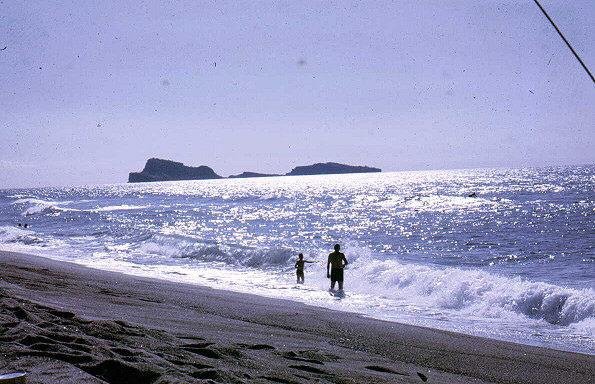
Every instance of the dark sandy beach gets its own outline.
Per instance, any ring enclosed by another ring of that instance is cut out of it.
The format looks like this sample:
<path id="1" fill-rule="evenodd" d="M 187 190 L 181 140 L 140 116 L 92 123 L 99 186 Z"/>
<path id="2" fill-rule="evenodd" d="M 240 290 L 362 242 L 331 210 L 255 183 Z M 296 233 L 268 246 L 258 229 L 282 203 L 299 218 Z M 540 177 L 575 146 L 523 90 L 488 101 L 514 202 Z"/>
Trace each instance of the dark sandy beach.
<path id="1" fill-rule="evenodd" d="M 592 383 L 595 376 L 595 356 L 557 351 L 365 318 L 359 315 L 337 312 L 292 302 L 100 271 L 29 255 L 0 252 L 0 373 L 21 370 L 27 371 L 30 383 L 303 383 L 447 383 Z"/>

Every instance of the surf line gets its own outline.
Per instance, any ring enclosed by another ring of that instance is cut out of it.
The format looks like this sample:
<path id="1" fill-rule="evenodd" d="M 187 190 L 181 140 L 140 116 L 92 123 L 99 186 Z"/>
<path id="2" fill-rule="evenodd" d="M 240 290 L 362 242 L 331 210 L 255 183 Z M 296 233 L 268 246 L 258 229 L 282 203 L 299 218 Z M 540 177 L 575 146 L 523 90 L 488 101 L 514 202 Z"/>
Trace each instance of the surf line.
<path id="1" fill-rule="evenodd" d="M 581 59 L 569 42 L 564 36 L 552 19 L 538 1 L 539 0 L 534 0 L 534 1 L 549 21 L 569 48 L 579 62 L 587 73 L 591 79 L 593 83 L 595 83 L 595 79 L 589 70 L 586 65 Z"/>

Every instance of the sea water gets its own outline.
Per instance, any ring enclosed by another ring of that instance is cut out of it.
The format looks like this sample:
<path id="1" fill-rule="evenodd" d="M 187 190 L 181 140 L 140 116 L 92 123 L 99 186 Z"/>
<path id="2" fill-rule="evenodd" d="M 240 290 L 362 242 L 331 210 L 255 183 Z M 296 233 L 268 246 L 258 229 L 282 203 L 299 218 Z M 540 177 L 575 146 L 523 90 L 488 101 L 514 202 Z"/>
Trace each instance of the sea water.
<path id="1" fill-rule="evenodd" d="M 71 187 L 0 190 L 0 249 L 41 255 L 103 269 L 298 301 L 341 311 L 355 312 L 376 318 L 573 351 L 595 354 L 595 165 L 536 169 L 487 169 L 210 180 Z M 349 263 L 345 272 L 345 297 L 339 299 L 327 293 L 326 260 L 335 243 L 340 243 Z M 315 263 L 307 265 L 304 285 L 296 285 L 294 263 L 298 252 Z"/>

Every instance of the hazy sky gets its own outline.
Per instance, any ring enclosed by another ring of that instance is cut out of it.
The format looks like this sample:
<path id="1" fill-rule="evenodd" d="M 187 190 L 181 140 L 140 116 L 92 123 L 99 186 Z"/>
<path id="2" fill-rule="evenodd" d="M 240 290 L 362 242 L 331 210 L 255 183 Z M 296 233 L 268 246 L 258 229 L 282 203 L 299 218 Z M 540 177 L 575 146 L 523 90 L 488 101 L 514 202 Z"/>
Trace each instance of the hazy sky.
<path id="1" fill-rule="evenodd" d="M 148 157 L 170 158 L 191 165 L 210 164 L 221 176 L 246 171 L 285 172 L 296 166 L 325 160 L 377 166 L 385 170 L 595 163 L 595 87 L 533 1 L 419 1 L 375 2 L 253 1 L 240 2 L 170 1 L 164 2 L 72 1 L 0 1 L 0 50 L 0 93 L 0 187 L 125 182 L 129 171 L 140 170 Z M 595 71 L 594 34 L 595 6 L 592 0 L 541 0 L 591 70 Z"/>

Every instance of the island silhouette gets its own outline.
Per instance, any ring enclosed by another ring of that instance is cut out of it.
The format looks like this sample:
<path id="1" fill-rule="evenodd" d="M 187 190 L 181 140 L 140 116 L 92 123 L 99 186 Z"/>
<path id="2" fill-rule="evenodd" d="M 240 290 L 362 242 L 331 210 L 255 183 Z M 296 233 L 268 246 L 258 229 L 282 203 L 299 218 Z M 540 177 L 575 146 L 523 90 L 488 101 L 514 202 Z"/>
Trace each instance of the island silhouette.
<path id="1" fill-rule="evenodd" d="M 130 172 L 128 182 L 132 183 L 137 182 L 175 181 L 181 180 L 221 179 L 223 177 L 215 173 L 213 169 L 207 166 L 201 166 L 195 167 L 187 166 L 180 162 L 155 158 L 150 158 L 146 163 L 144 169 L 140 172 Z"/>
<path id="2" fill-rule="evenodd" d="M 211 167 L 203 165 L 197 167 L 187 166 L 180 162 L 169 160 L 154 158 L 150 158 L 141 172 L 131 172 L 128 179 L 128 183 L 167 181 L 192 180 L 220 179 L 224 178 L 216 173 Z M 310 165 L 296 167 L 284 175 L 258 173 L 256 172 L 246 172 L 236 175 L 230 175 L 229 178 L 243 178 L 262 177 L 285 176 L 334 174 L 360 173 L 381 172 L 381 169 L 367 166 L 355 166 L 331 162 L 325 163 L 317 163 Z"/>
<path id="3" fill-rule="evenodd" d="M 243 172 L 243 173 L 236 175 L 231 175 L 227 177 L 230 178 L 243 178 L 262 177 L 268 177 L 281 176 L 283 175 L 275 174 L 268 174 L 253 172 Z"/>

